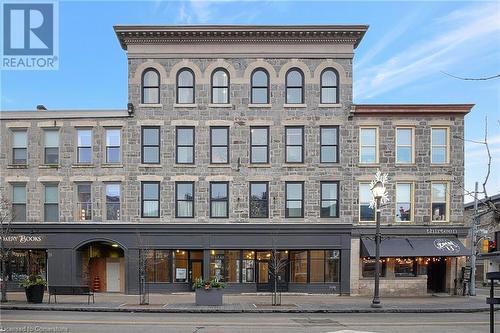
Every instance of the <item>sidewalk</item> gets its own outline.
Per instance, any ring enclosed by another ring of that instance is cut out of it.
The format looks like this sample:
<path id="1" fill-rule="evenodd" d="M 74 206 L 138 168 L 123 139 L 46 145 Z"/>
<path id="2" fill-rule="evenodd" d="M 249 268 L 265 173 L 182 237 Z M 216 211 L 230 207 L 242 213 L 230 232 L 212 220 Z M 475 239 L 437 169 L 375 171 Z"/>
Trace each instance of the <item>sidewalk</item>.
<path id="1" fill-rule="evenodd" d="M 201 313 L 359 313 L 381 312 L 386 313 L 436 313 L 453 312 L 464 313 L 488 311 L 489 309 L 484 296 L 466 297 L 453 296 L 445 297 L 429 297 L 382 298 L 382 308 L 374 309 L 370 307 L 371 297 L 344 296 L 317 294 L 304 294 L 282 293 L 282 306 L 271 306 L 271 294 L 230 294 L 224 295 L 224 306 L 195 306 L 194 301 L 194 293 L 149 294 L 149 305 L 139 305 L 139 296 L 109 293 L 99 293 L 95 295 L 95 304 L 87 304 L 87 296 L 57 296 L 58 304 L 48 304 L 48 297 L 46 293 L 43 304 L 30 304 L 26 302 L 24 292 L 9 292 L 8 297 L 9 302 L 0 304 L 0 310 L 31 310 L 64 311 L 110 312 Z"/>

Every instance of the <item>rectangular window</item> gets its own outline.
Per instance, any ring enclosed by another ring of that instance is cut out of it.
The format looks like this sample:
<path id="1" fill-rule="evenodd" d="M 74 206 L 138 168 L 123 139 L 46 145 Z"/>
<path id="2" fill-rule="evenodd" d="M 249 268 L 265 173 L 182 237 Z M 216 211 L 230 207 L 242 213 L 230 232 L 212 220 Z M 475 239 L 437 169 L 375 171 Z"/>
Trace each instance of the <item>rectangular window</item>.
<path id="1" fill-rule="evenodd" d="M 27 220 L 26 203 L 26 184 L 15 184 L 12 188 L 13 191 L 12 196 L 12 222 L 24 222 Z"/>
<path id="2" fill-rule="evenodd" d="M 194 164 L 195 158 L 195 151 L 194 147 L 195 137 L 195 127 L 176 127 L 176 164 Z"/>
<path id="3" fill-rule="evenodd" d="M 339 281 L 340 261 L 340 251 L 336 250 L 310 250 L 310 283 L 330 283 Z"/>
<path id="4" fill-rule="evenodd" d="M 194 217 L 194 182 L 176 182 L 176 217 L 181 218 L 185 217 L 186 218 L 190 218 Z"/>
<path id="5" fill-rule="evenodd" d="M 182 250 L 177 250 L 173 252 L 174 272 L 174 282 L 188 282 L 188 251 Z"/>
<path id="6" fill-rule="evenodd" d="M 81 221 L 90 221 L 92 218 L 92 201 L 91 188 L 91 184 L 85 183 L 77 184 L 77 197 L 78 203 L 77 219 Z"/>
<path id="7" fill-rule="evenodd" d="M 146 250 L 146 281 L 153 283 L 166 283 L 170 282 L 171 271 L 170 267 L 172 262 L 170 256 L 171 252 L 168 250 Z"/>
<path id="8" fill-rule="evenodd" d="M 375 274 L 375 266 L 376 260 L 372 258 L 362 258 L 362 277 L 374 278 Z M 380 277 L 385 277 L 386 275 L 386 271 L 387 265 L 386 258 L 381 258 L 381 264 Z"/>
<path id="9" fill-rule="evenodd" d="M 396 221 L 413 221 L 413 215 L 412 213 L 413 209 L 412 205 L 413 199 L 413 183 L 396 183 Z"/>
<path id="10" fill-rule="evenodd" d="M 432 221 L 440 221 L 440 222 L 448 220 L 448 209 L 447 205 L 448 191 L 448 183 L 437 183 L 433 182 L 431 186 L 432 186 L 431 192 L 432 204 Z"/>
<path id="11" fill-rule="evenodd" d="M 13 143 L 12 141 L 12 163 L 16 165 L 27 165 L 27 130 L 16 130 L 12 132 Z"/>
<path id="12" fill-rule="evenodd" d="M 303 190 L 304 186 L 304 182 L 285 182 L 286 190 L 285 188 L 286 195 L 286 202 L 285 217 L 298 218 L 304 216 L 304 211 L 303 207 L 304 195 Z"/>
<path id="13" fill-rule="evenodd" d="M 299 127 L 293 126 L 295 127 L 285 127 L 286 144 L 285 159 L 286 163 L 303 163 L 304 159 L 303 144 L 304 146 L 304 127 Z"/>
<path id="14" fill-rule="evenodd" d="M 321 126 L 320 131 L 320 159 L 321 163 L 338 163 L 339 148 L 338 145 L 338 126 Z"/>
<path id="15" fill-rule="evenodd" d="M 359 220 L 362 221 L 375 222 L 375 209 L 369 207 L 371 202 L 373 198 L 370 187 L 370 183 L 359 183 Z"/>
<path id="16" fill-rule="evenodd" d="M 120 220 L 121 191 L 121 187 L 119 183 L 109 183 L 105 185 L 106 193 L 106 220 Z"/>
<path id="17" fill-rule="evenodd" d="M 307 272 L 308 268 L 307 259 L 307 251 L 290 251 L 290 283 L 307 283 Z"/>
<path id="18" fill-rule="evenodd" d="M 19 283 L 30 275 L 41 275 L 44 280 L 47 280 L 47 250 L 29 250 L 12 250 L 11 254 L 6 266 L 6 281 L 12 281 L 16 283 Z"/>
<path id="19" fill-rule="evenodd" d="M 325 181 L 320 183 L 321 189 L 321 203 L 320 214 L 322 218 L 334 218 L 339 217 L 339 207 L 338 203 L 339 193 L 338 195 L 339 189 L 339 182 L 329 182 Z"/>
<path id="20" fill-rule="evenodd" d="M 92 164 L 92 129 L 77 129 L 77 163 L 84 164 Z"/>
<path id="21" fill-rule="evenodd" d="M 121 130 L 118 128 L 107 128 L 106 131 L 106 163 L 121 163 Z"/>
<path id="22" fill-rule="evenodd" d="M 414 158 L 413 160 L 414 152 L 414 137 L 413 133 L 414 129 L 409 127 L 403 127 L 401 128 L 396 128 L 396 163 L 403 164 L 409 164 L 414 163 Z"/>
<path id="23" fill-rule="evenodd" d="M 142 127 L 142 164 L 160 164 L 160 127 Z"/>
<path id="24" fill-rule="evenodd" d="M 44 164 L 57 165 L 59 162 L 59 130 L 57 129 L 44 130 Z"/>
<path id="25" fill-rule="evenodd" d="M 229 194 L 229 182 L 210 182 L 210 218 L 228 218 Z"/>
<path id="26" fill-rule="evenodd" d="M 431 163 L 436 164 L 444 164 L 449 163 L 448 156 L 449 147 L 448 146 L 448 128 L 431 128 Z"/>
<path id="27" fill-rule="evenodd" d="M 369 164 L 378 163 L 378 128 L 374 127 L 369 127 L 371 128 L 365 127 L 367 128 L 360 128 L 360 163 L 364 163 Z"/>
<path id="28" fill-rule="evenodd" d="M 210 163 L 215 164 L 229 164 L 229 127 L 210 127 Z"/>
<path id="29" fill-rule="evenodd" d="M 235 250 L 211 250 L 210 261 L 210 277 L 222 282 L 237 283 L 240 281 L 241 262 L 240 256 L 241 252 L 239 250 L 233 251 Z"/>
<path id="30" fill-rule="evenodd" d="M 144 218 L 160 218 L 160 182 L 141 182 L 142 204 L 142 212 L 141 216 Z"/>
<path id="31" fill-rule="evenodd" d="M 250 218 L 268 218 L 269 214 L 269 201 L 268 186 L 268 182 L 250 182 L 250 189 L 249 212 Z"/>
<path id="32" fill-rule="evenodd" d="M 398 258 L 394 259 L 395 264 L 394 265 L 394 269 L 395 277 L 413 277 L 417 275 L 417 261 L 413 258 Z"/>
<path id="33" fill-rule="evenodd" d="M 255 251 L 243 251 L 242 272 L 242 282 L 245 283 L 254 283 L 255 281 Z"/>
<path id="34" fill-rule="evenodd" d="M 250 127 L 250 146 L 251 144 L 250 157 L 251 163 L 256 164 L 265 164 L 269 163 L 269 127 Z"/>
<path id="35" fill-rule="evenodd" d="M 55 222 L 59 221 L 59 196 L 58 185 L 50 185 L 46 184 L 44 191 L 44 222 Z"/>

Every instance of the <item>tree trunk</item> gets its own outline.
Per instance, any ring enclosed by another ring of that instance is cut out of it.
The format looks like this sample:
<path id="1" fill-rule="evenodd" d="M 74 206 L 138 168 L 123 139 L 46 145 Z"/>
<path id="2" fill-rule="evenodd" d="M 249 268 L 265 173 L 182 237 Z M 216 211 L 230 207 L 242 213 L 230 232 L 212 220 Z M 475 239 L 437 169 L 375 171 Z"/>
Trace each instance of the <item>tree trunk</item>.
<path id="1" fill-rule="evenodd" d="M 2 277 L 1 286 L 1 298 L 0 302 L 4 303 L 7 302 L 8 302 L 7 297 L 7 272 L 6 270 L 7 264 L 4 259 L 1 262 L 1 279 Z"/>

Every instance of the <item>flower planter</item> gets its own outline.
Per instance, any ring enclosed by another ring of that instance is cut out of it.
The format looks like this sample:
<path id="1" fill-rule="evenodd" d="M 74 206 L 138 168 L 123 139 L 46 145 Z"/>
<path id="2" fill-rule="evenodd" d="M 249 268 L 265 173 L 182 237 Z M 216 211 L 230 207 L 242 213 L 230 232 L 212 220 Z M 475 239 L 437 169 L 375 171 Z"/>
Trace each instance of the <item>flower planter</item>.
<path id="1" fill-rule="evenodd" d="M 223 293 L 222 289 L 214 288 L 205 289 L 201 288 L 195 289 L 195 297 L 196 305 L 203 306 L 219 306 L 223 304 Z"/>
<path id="2" fill-rule="evenodd" d="M 28 302 L 31 303 L 41 303 L 43 302 L 44 292 L 44 285 L 34 285 L 25 288 L 26 297 Z"/>

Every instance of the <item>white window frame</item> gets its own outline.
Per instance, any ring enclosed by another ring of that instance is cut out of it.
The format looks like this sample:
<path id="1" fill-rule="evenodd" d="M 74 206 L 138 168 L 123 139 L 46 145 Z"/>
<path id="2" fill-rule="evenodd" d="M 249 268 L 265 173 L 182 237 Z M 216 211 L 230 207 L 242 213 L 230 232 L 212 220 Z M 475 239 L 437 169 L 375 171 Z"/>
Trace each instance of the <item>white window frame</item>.
<path id="1" fill-rule="evenodd" d="M 450 131 L 449 127 L 443 126 L 435 126 L 431 127 L 431 147 L 430 152 L 431 164 L 438 164 L 436 165 L 449 164 L 450 162 Z M 432 138 L 433 138 L 433 131 L 435 130 L 439 130 L 443 128 L 446 132 L 446 144 L 445 146 L 441 145 L 434 145 Z M 433 151 L 434 147 L 445 147 L 446 152 L 445 161 L 444 163 L 440 163 L 432 161 L 433 155 Z"/>
<path id="2" fill-rule="evenodd" d="M 436 223 L 445 223 L 449 222 L 450 216 L 450 182 L 448 181 L 433 181 L 431 182 L 430 195 L 430 212 L 431 222 Z M 434 220 L 433 218 L 433 214 L 432 205 L 434 202 L 432 199 L 432 186 L 435 184 L 443 184 L 446 186 L 445 201 L 446 206 L 445 213 L 445 219 L 443 220 Z"/>
<path id="3" fill-rule="evenodd" d="M 410 181 L 397 181 L 395 185 L 395 198 L 394 202 L 395 206 L 395 212 L 394 216 L 396 224 L 397 223 L 410 223 L 414 222 L 414 186 L 414 182 Z M 407 221 L 398 221 L 396 215 L 397 215 L 399 210 L 398 203 L 398 185 L 410 185 L 410 219 Z"/>
<path id="4" fill-rule="evenodd" d="M 369 165 L 378 164 L 379 162 L 379 127 L 377 126 L 361 126 L 359 129 L 359 162 L 360 164 Z M 361 138 L 362 131 L 366 129 L 375 129 L 375 161 L 373 162 L 362 162 L 362 148 L 365 147 L 373 147 L 373 145 L 362 145 Z"/>
<path id="5" fill-rule="evenodd" d="M 415 163 L 415 129 L 414 127 L 406 126 L 399 126 L 397 127 L 396 128 L 395 139 L 396 143 L 395 162 L 397 164 L 406 165 Z M 398 143 L 398 130 L 410 130 L 411 132 L 411 142 L 410 146 L 401 144 Z M 401 162 L 399 161 L 398 152 L 398 147 L 410 147 L 411 149 L 411 161 L 409 162 Z"/>
<path id="6" fill-rule="evenodd" d="M 369 188 L 370 184 L 369 182 L 364 182 L 364 181 L 358 183 L 358 219 L 359 223 L 372 223 L 376 222 L 376 211 L 374 208 L 374 216 L 373 220 L 367 221 L 369 220 L 361 220 L 361 185 L 368 185 Z"/>

